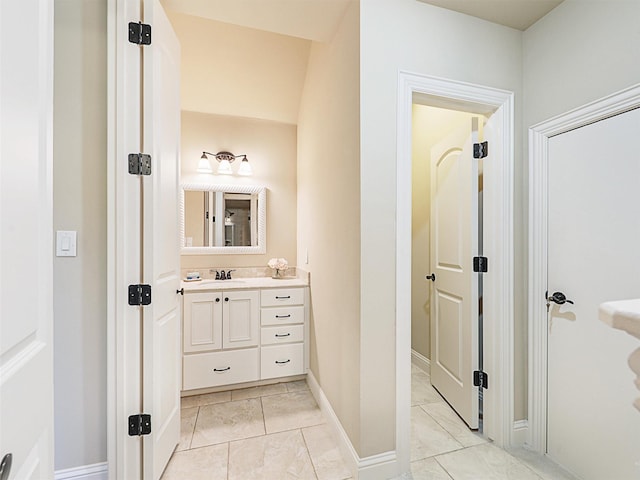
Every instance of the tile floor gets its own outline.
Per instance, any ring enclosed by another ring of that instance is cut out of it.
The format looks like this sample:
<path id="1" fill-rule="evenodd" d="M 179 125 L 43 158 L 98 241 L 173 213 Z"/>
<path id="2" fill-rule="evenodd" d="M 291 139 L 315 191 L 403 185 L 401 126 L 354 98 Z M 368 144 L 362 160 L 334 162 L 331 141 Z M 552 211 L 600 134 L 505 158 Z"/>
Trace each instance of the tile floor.
<path id="1" fill-rule="evenodd" d="M 275 480 L 298 479 L 321 480 L 346 480 L 352 478 L 305 381 L 298 381 L 183 398 L 181 441 L 161 480 Z M 542 457 L 523 450 L 506 451 L 495 446 L 467 428 L 431 385 L 429 375 L 413 365 L 412 370 L 412 401 L 411 476 L 405 475 L 402 480 L 569 480 L 577 480 Z"/>

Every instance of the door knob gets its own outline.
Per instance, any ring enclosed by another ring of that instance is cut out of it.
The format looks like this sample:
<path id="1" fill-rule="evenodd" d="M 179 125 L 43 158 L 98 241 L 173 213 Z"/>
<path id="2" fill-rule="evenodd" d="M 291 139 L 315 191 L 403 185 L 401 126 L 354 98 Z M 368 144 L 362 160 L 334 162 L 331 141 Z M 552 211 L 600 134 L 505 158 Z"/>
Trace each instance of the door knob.
<path id="1" fill-rule="evenodd" d="M 547 301 L 547 305 L 549 305 L 551 301 L 559 305 L 566 304 L 564 303 L 574 304 L 574 302 L 570 300 L 567 299 L 565 295 L 561 292 L 555 292 L 550 296 L 546 295 L 545 293 L 545 297 Z"/>
<path id="2" fill-rule="evenodd" d="M 436 282 L 435 281 L 436 278 L 435 273 L 430 274 L 432 275 L 428 275 L 425 277 L 427 280 L 431 280 L 432 282 Z"/>
<path id="3" fill-rule="evenodd" d="M 11 469 L 12 463 L 12 454 L 10 453 L 5 455 L 0 463 L 0 480 L 8 480 Z"/>

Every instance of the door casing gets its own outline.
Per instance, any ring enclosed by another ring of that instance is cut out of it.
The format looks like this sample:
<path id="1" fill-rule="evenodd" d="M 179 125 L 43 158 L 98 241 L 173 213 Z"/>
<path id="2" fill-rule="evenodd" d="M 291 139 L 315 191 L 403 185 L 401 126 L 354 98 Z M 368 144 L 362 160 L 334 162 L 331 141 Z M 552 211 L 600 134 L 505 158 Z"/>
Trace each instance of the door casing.
<path id="1" fill-rule="evenodd" d="M 484 397 L 485 434 L 500 446 L 513 445 L 514 404 L 513 381 L 513 320 L 514 316 L 513 287 L 514 272 L 513 243 L 514 95 L 508 91 L 452 80 L 400 71 L 398 78 L 397 124 L 396 251 L 396 451 L 399 472 L 409 471 L 410 465 L 411 346 L 411 185 L 412 165 L 411 161 L 412 107 L 415 95 L 426 105 L 500 116 L 498 123 L 500 130 L 502 157 L 484 170 L 485 187 L 494 186 L 484 199 L 485 219 L 485 230 L 492 240 L 485 248 L 484 254 L 489 258 L 489 274 L 485 275 L 484 370 L 490 374 L 490 389 L 486 390 Z"/>
<path id="2" fill-rule="evenodd" d="M 548 149 L 549 138 L 607 118 L 640 107 L 640 83 L 530 127 L 529 132 L 529 263 L 528 316 L 529 320 L 528 345 L 529 382 L 528 411 L 529 425 L 527 443 L 535 452 L 546 454 L 547 434 L 547 313 L 544 298 L 547 283 L 548 195 L 547 183 L 549 158 Z"/>

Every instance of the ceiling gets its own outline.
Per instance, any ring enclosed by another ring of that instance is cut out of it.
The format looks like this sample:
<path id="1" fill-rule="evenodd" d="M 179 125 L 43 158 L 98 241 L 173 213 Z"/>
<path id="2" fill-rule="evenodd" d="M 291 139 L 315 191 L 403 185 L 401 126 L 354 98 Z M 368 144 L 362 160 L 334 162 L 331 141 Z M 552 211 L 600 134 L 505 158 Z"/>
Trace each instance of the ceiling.
<path id="1" fill-rule="evenodd" d="M 561 3 L 564 0 L 417 0 L 425 3 L 455 11 L 523 31 L 540 19 Z"/>
<path id="2" fill-rule="evenodd" d="M 310 40 L 325 42 L 330 41 L 350 2 L 356 0 L 162 0 L 164 7 L 171 11 L 237 25 Z M 416 0 L 483 19 L 523 31 L 560 4 L 564 0 Z"/>
<path id="3" fill-rule="evenodd" d="M 163 6 L 171 11 L 261 30 L 315 41 L 326 42 L 331 40 L 344 14 L 349 3 L 355 0 L 162 0 Z"/>

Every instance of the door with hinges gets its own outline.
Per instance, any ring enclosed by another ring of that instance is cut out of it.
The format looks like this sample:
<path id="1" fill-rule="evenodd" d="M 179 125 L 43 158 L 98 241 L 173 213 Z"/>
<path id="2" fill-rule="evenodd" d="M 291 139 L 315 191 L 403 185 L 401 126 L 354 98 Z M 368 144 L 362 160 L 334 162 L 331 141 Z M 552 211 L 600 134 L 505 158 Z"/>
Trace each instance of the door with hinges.
<path id="1" fill-rule="evenodd" d="M 111 391 L 115 393 L 111 413 L 115 425 L 108 426 L 114 447 L 109 459 L 110 476 L 117 478 L 159 479 L 179 441 L 181 368 L 180 341 L 179 251 L 177 225 L 180 131 L 180 110 L 179 91 L 180 59 L 179 44 L 158 0 L 115 0 L 113 38 L 115 54 L 110 66 L 115 96 L 109 107 L 115 120 L 110 136 L 114 151 L 114 164 L 109 184 L 111 217 L 109 225 L 111 243 L 110 324 Z"/>
<path id="2" fill-rule="evenodd" d="M 0 479 L 35 479 L 54 478 L 53 378 L 53 174 L 53 146 L 52 142 L 54 10 L 53 3 L 47 0 L 1 0 L 0 5 L 0 219 Z"/>
<path id="3" fill-rule="evenodd" d="M 473 373 L 478 367 L 478 301 L 477 274 L 473 274 L 473 256 L 477 253 L 478 223 L 478 163 L 473 157 L 473 137 L 478 131 L 480 119 L 473 117 L 457 128 L 431 149 L 431 210 L 430 255 L 433 274 L 431 285 L 431 383 L 445 398 L 471 429 L 478 428 L 478 388 L 473 383 Z"/>
<path id="4" fill-rule="evenodd" d="M 144 0 L 144 23 L 152 25 L 152 44 L 143 48 L 143 151 L 152 156 L 152 174 L 142 177 L 143 202 L 143 282 L 152 286 L 152 303 L 143 308 L 142 374 L 143 380 L 143 412 L 152 414 L 152 434 L 144 437 L 143 460 L 144 476 L 145 480 L 159 480 L 180 438 L 181 340 L 181 298 L 177 293 L 180 282 L 178 231 L 178 191 L 180 168 L 180 45 L 168 19 L 158 0 Z"/>
<path id="5" fill-rule="evenodd" d="M 598 317 L 598 304 L 608 301 L 638 298 L 640 290 L 638 275 L 640 268 L 640 163 L 638 155 L 637 136 L 640 131 L 640 108 L 549 138 L 548 183 L 548 333 L 547 450 L 549 457 L 584 480 L 616 479 L 623 480 L 640 478 L 640 414 L 632 405 L 637 393 L 627 363 L 629 354 L 637 348 L 637 340 L 604 324 Z"/>

